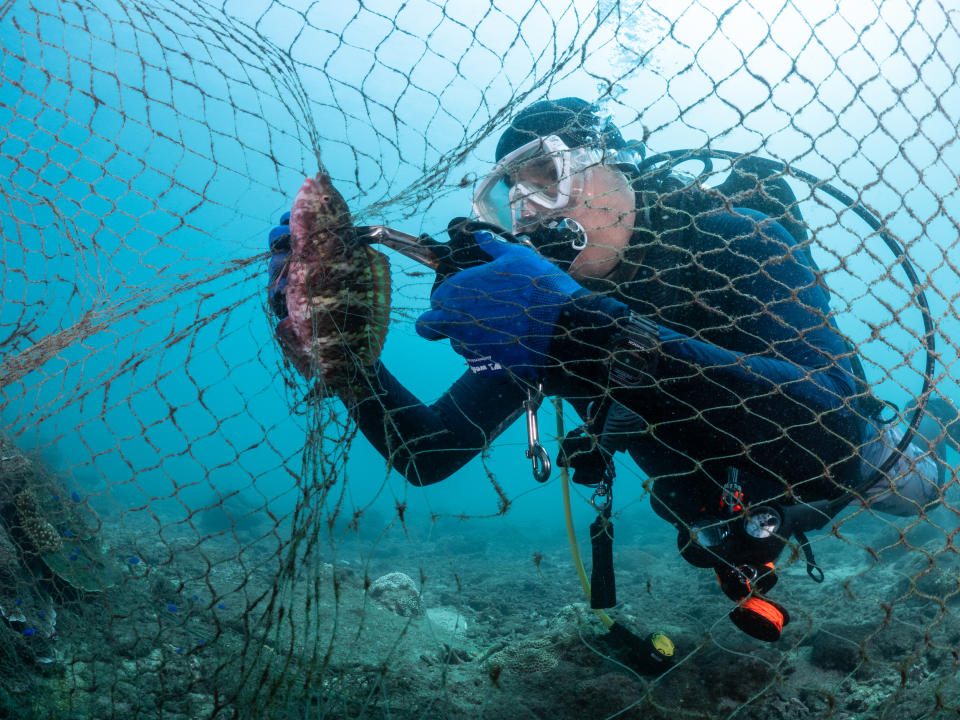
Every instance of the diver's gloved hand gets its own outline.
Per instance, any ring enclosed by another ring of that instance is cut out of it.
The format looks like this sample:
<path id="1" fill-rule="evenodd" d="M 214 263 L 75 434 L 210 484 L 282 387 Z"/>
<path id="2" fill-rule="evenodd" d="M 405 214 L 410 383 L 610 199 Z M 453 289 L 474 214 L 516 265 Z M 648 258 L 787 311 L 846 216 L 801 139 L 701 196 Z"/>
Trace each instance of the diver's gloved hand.
<path id="1" fill-rule="evenodd" d="M 440 285 L 459 271 L 488 263 L 494 259 L 477 241 L 475 234 L 481 231 L 487 231 L 513 241 L 514 237 L 498 226 L 462 217 L 454 217 L 448 224 L 446 231 L 450 240 L 445 243 L 438 242 L 428 235 L 421 236 L 420 242 L 430 248 L 440 263 L 431 293 L 435 292 Z"/>
<path id="2" fill-rule="evenodd" d="M 458 272 L 440 284 L 431 297 L 431 310 L 420 316 L 416 326 L 418 334 L 427 339 L 450 338 L 456 351 L 468 358 L 490 358 L 490 366 L 500 365 L 528 379 L 537 379 L 553 362 L 548 353 L 560 312 L 571 305 L 574 297 L 588 293 L 579 284 L 530 248 L 505 242 L 488 230 L 472 232 L 479 250 L 493 258 L 491 262 Z"/>
<path id="3" fill-rule="evenodd" d="M 283 320 L 288 314 L 286 303 L 286 286 L 287 280 L 285 270 L 291 250 L 289 230 L 290 213 L 286 212 L 281 216 L 279 225 L 271 229 L 269 236 L 269 248 L 272 253 L 269 264 L 268 298 L 271 309 L 278 320 Z"/>

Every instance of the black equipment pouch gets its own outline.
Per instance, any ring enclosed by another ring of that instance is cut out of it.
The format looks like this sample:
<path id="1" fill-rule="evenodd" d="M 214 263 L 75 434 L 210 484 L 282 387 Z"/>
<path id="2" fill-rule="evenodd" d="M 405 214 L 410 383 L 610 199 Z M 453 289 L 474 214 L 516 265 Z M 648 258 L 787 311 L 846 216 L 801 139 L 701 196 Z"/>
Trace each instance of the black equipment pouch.
<path id="1" fill-rule="evenodd" d="M 657 352 L 659 333 L 659 327 L 650 320 L 635 313 L 631 312 L 626 322 L 622 323 L 620 332 L 613 337 L 610 342 L 612 349 L 610 362 L 609 379 L 610 384 L 616 387 L 631 387 L 652 383 L 658 357 Z"/>
<path id="2" fill-rule="evenodd" d="M 613 524 L 610 518 L 609 504 L 606 509 L 598 514 L 590 527 L 592 554 L 591 589 L 591 609 L 606 609 L 616 606 L 616 593 L 612 551 L 613 539 Z"/>

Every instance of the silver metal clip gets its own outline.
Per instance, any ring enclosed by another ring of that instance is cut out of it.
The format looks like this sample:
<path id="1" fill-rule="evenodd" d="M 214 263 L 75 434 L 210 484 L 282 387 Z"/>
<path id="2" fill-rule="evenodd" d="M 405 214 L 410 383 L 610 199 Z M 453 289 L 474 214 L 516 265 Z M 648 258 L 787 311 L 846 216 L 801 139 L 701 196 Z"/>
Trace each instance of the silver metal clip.
<path id="1" fill-rule="evenodd" d="M 526 457 L 532 459 L 532 469 L 535 480 L 542 483 L 548 480 L 551 470 L 551 464 L 549 456 L 546 450 L 539 441 L 539 434 L 537 412 L 543 400 L 542 384 L 538 384 L 536 390 L 528 389 L 527 399 L 523 404 L 526 414 L 528 445 L 526 452 Z"/>
<path id="2" fill-rule="evenodd" d="M 606 482 L 602 482 L 595 486 L 594 492 L 591 498 L 590 502 L 597 511 L 602 513 L 612 507 L 612 483 Z"/>

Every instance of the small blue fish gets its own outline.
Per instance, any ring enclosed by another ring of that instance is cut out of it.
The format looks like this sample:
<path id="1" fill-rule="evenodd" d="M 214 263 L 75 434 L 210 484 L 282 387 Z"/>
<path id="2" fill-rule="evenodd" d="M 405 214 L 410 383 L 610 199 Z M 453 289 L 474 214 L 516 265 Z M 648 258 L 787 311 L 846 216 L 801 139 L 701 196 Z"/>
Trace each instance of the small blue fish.
<path id="1" fill-rule="evenodd" d="M 137 557 L 130 557 L 128 561 L 131 564 L 138 564 L 141 560 Z"/>
<path id="2" fill-rule="evenodd" d="M 223 604 L 218 604 L 218 609 L 222 609 L 224 610 L 228 608 Z"/>
<path id="3" fill-rule="evenodd" d="M 178 607 L 172 604 L 168 603 L 167 607 L 168 611 L 172 612 L 176 612 L 178 611 Z"/>
<path id="4" fill-rule="evenodd" d="M 27 636 L 37 635 L 37 630 L 34 628 L 28 628 L 24 630 L 23 631 L 22 635 Z"/>
<path id="5" fill-rule="evenodd" d="M 82 502 L 82 498 L 81 497 L 76 491 L 72 491 L 71 496 L 72 500 L 76 503 L 78 503 Z"/>
<path id="6" fill-rule="evenodd" d="M 68 537 L 75 537 L 75 534 L 72 532 L 68 530 L 66 530 L 65 532 L 64 530 L 64 535 Z"/>
<path id="7" fill-rule="evenodd" d="M 68 555 L 68 558 L 71 560 L 75 560 L 79 557 L 76 554 L 72 553 Z"/>

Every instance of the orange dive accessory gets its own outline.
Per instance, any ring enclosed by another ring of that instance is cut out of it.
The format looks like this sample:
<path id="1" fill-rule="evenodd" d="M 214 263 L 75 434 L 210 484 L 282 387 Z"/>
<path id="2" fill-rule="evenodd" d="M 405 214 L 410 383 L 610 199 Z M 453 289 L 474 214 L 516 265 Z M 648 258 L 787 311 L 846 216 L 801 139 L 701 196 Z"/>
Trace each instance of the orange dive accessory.
<path id="1" fill-rule="evenodd" d="M 750 596 L 730 613 L 730 617 L 734 624 L 744 632 L 760 640 L 768 642 L 774 642 L 780 639 L 783 628 L 790 620 L 789 615 L 784 607 L 770 600 L 756 596 Z"/>
<path id="2" fill-rule="evenodd" d="M 744 632 L 758 639 L 769 642 L 779 640 L 783 628 L 789 621 L 789 615 L 785 608 L 777 603 L 755 594 L 770 591 L 777 581 L 773 563 L 767 563 L 758 567 L 743 565 L 735 567 L 726 565 L 715 567 L 721 588 L 727 596 L 739 604 L 730 614 L 731 620 Z"/>

